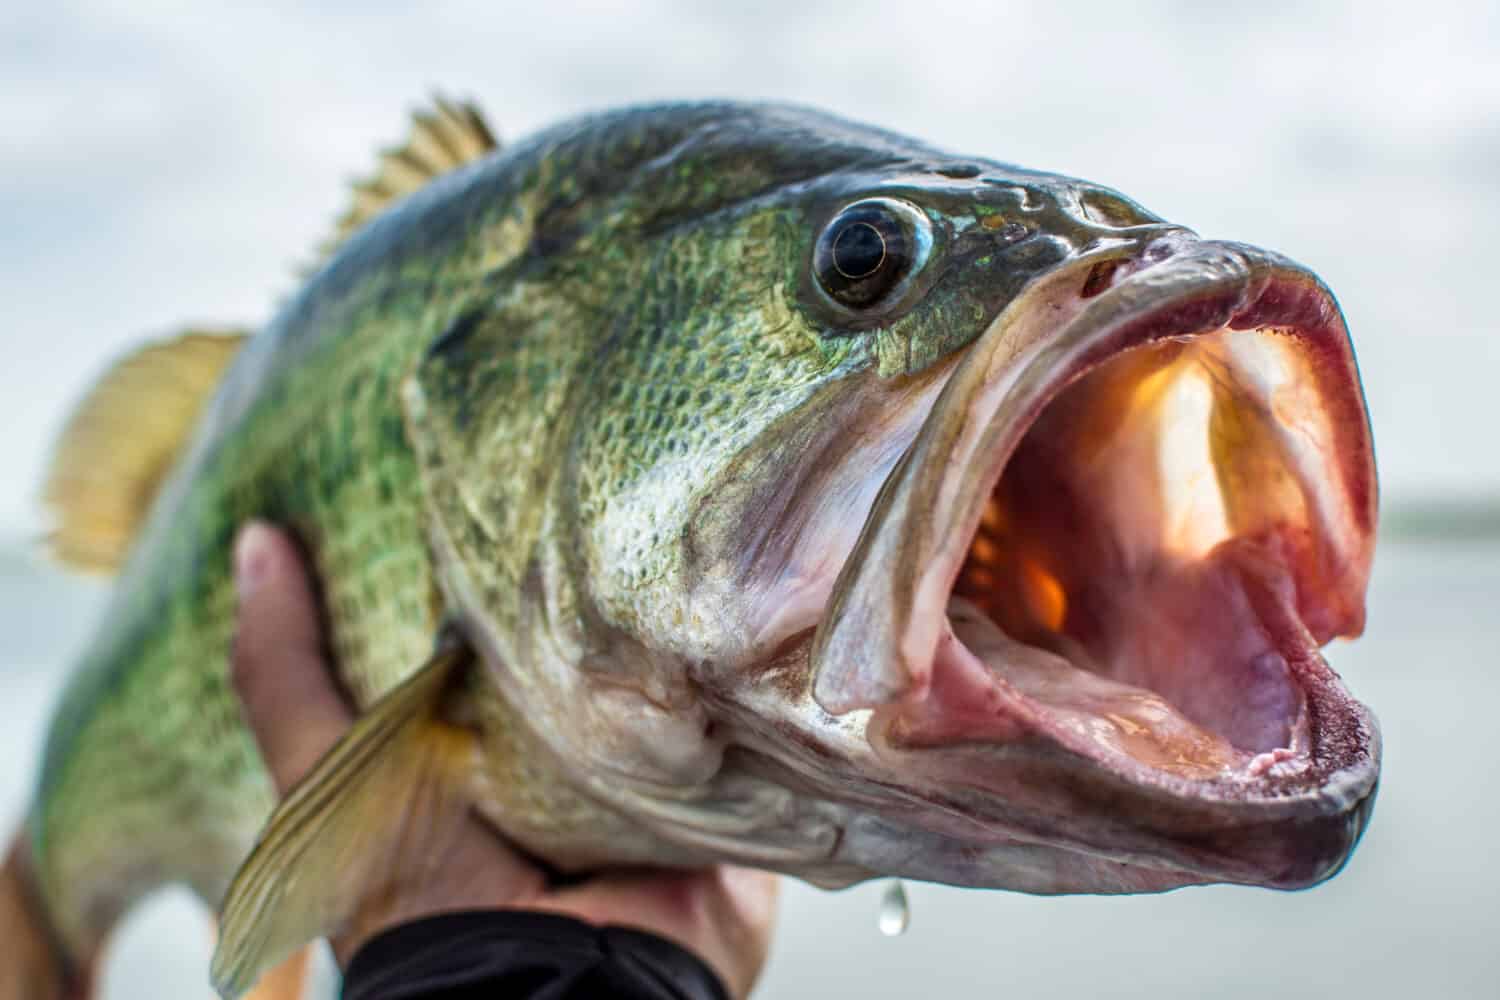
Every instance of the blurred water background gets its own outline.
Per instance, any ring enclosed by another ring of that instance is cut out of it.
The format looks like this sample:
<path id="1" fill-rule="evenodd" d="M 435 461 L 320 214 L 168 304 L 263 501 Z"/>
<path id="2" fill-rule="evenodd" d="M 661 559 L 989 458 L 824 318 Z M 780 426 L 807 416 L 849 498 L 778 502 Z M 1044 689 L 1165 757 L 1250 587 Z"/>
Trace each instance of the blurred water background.
<path id="1" fill-rule="evenodd" d="M 1494 713 L 1500 691 L 1500 452 L 1496 443 L 1500 341 L 1492 318 L 1500 191 L 1500 4 L 1453 0 L 1406 3 L 866 4 L 548 3 L 262 3 L 249 7 L 142 0 L 128 4 L 68 1 L 0 8 L 0 549 L 0 831 L 23 811 L 49 706 L 100 605 L 102 592 L 47 570 L 30 544 L 42 526 L 33 502 L 47 445 L 71 403 L 115 352 L 186 322 L 256 323 L 266 318 L 342 205 L 345 180 L 368 169 L 374 148 L 401 136 L 407 111 L 435 89 L 475 98 L 511 137 L 572 113 L 639 99 L 753 95 L 813 103 L 962 150 L 1101 180 L 1202 233 L 1276 247 L 1316 269 L 1340 296 L 1360 351 L 1376 431 L 1386 514 L 1366 637 L 1330 655 L 1384 725 L 1387 763 L 1374 823 L 1347 871 L 1323 888 L 1292 895 L 1228 888 L 1191 889 L 1156 898 L 1047 900 L 913 885 L 913 928 L 895 941 L 876 933 L 877 885 L 832 894 L 790 885 L 764 997 L 1050 996 L 1493 997 L 1500 993 L 1500 870 L 1491 862 L 1500 816 Z M 168 891 L 125 927 L 105 972 L 107 1000 L 202 996 L 209 937 L 195 903 Z"/>

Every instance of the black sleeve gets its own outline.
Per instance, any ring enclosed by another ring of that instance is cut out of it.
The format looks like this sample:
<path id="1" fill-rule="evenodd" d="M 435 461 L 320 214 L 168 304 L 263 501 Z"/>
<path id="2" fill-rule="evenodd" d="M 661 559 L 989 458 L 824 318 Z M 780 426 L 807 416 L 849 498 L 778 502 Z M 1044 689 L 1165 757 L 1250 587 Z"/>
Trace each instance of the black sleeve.
<path id="1" fill-rule="evenodd" d="M 653 934 L 619 927 L 596 927 L 566 916 L 522 911 L 474 911 L 428 917 L 384 931 L 360 947 L 345 972 L 343 1000 L 493 1000 L 500 997 L 533 1000 L 569 1000 L 587 997 L 632 1000 L 728 1000 L 723 985 L 703 961 L 676 944 Z"/>

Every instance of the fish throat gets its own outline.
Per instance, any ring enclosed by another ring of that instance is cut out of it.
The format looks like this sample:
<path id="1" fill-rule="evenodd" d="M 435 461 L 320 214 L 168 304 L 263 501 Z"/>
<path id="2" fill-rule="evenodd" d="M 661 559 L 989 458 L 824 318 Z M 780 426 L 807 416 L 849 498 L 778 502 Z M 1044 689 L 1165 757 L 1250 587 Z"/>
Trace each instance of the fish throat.
<path id="1" fill-rule="evenodd" d="M 1295 676 L 1298 665 L 1317 659 L 1318 639 L 1304 627 L 1296 599 L 1298 567 L 1316 530 L 1304 482 L 1275 429 L 1278 386 L 1293 379 L 1303 348 L 1287 330 L 1216 330 L 1134 348 L 1085 373 L 1050 401 L 1021 439 L 994 485 L 947 604 L 952 637 L 940 642 L 933 675 L 982 669 L 1053 725 L 1111 757 L 1125 756 L 1148 768 L 1200 779 L 1279 767 L 1308 749 L 1308 705 Z"/>

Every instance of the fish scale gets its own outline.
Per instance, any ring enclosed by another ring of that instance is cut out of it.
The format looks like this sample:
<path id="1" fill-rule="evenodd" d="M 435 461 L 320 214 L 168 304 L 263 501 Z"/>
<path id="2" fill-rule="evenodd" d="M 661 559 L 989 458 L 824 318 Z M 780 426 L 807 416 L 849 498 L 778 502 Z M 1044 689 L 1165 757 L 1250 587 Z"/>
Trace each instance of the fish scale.
<path id="1" fill-rule="evenodd" d="M 634 177 L 628 171 L 671 150 L 725 110 L 707 105 L 584 120 L 433 184 L 358 236 L 253 342 L 219 394 L 244 412 L 209 418 L 116 585 L 119 596 L 75 673 L 50 736 L 32 827 L 41 881 L 63 937 L 85 952 L 132 900 L 163 881 L 186 881 L 209 902 L 216 901 L 273 805 L 272 791 L 226 679 L 235 608 L 227 557 L 237 526 L 254 517 L 289 525 L 308 549 L 322 586 L 341 675 L 360 704 L 367 704 L 421 664 L 434 641 L 437 584 L 422 522 L 420 479 L 403 427 L 399 385 L 454 316 L 473 305 L 490 317 L 471 332 L 452 396 L 484 407 L 466 421 L 495 483 L 474 523 L 495 557 L 485 584 L 501 614 L 524 571 L 528 539 L 541 530 L 525 470 L 545 466 L 548 429 L 577 389 L 574 373 L 611 330 L 590 321 L 620 296 L 672 311 L 677 298 L 703 293 L 698 268 L 717 261 L 688 245 L 658 251 L 642 295 L 632 289 L 639 264 L 600 287 L 593 267 L 552 263 L 535 245 L 551 225 L 579 242 L 611 204 L 588 199 L 629 179 L 661 199 L 660 216 L 735 200 L 776 178 L 747 167 L 707 191 L 672 165 Z M 722 377 L 741 352 L 740 327 L 700 332 L 671 351 L 647 337 L 621 351 L 621 368 L 598 374 L 601 391 L 615 377 L 646 386 L 687 359 L 697 382 L 719 400 L 683 432 L 712 446 L 732 446 L 738 393 Z M 623 428 L 601 443 L 579 496 L 615 497 L 675 439 L 633 436 Z M 641 424 L 688 411 L 687 405 L 642 397 L 632 415 Z M 630 572 L 649 576 L 652 553 L 644 539 Z M 630 250 L 614 240 L 600 254 L 617 257 Z M 768 252 L 735 246 L 727 254 Z"/>
<path id="2" fill-rule="evenodd" d="M 101 635 L 65 697 L 62 713 L 79 719 L 75 727 L 53 729 L 36 827 L 43 882 L 60 913 L 89 914 L 90 927 L 60 920 L 65 934 L 89 937 L 111 918 L 111 909 L 160 879 L 162 872 L 190 881 L 206 899 L 216 899 L 273 804 L 272 793 L 227 682 L 227 656 L 235 623 L 227 554 L 236 526 L 255 516 L 292 525 L 309 547 L 324 585 L 334 644 L 349 689 L 366 702 L 422 661 L 435 633 L 429 596 L 433 585 L 418 521 L 413 461 L 385 432 L 392 392 L 378 393 L 379 379 L 335 409 L 323 404 L 323 391 L 341 397 L 338 373 L 353 382 L 360 370 L 332 351 L 326 365 L 298 369 L 206 457 L 181 508 L 170 512 L 164 545 L 154 558 L 136 558 L 121 579 L 118 592 L 135 598 L 109 609 Z M 132 885 L 111 870 L 122 858 L 112 832 L 121 827 L 136 831 L 147 874 Z M 366 371 L 406 362 L 403 352 L 378 353 L 365 362 Z M 70 894 L 102 891 L 109 899 L 76 904 Z M 108 678 L 106 691 L 95 694 L 87 678 Z"/>
<path id="3" fill-rule="evenodd" d="M 1348 332 L 1332 295 L 1310 272 L 1275 253 L 1198 237 L 1095 184 L 944 152 L 806 108 L 729 103 L 654 106 L 580 117 L 498 152 L 474 109 L 441 102 L 358 188 L 329 260 L 236 355 L 192 428 L 137 442 L 139 413 L 200 397 L 231 351 L 201 330 L 139 352 L 105 376 L 64 432 L 50 486 L 60 555 L 121 568 L 113 600 L 58 706 L 24 842 L 0 871 L 0 936 L 21 911 L 15 886 L 34 882 L 40 904 L 21 929 L 85 964 L 129 904 L 162 883 L 186 883 L 222 914 L 212 978 L 223 996 L 239 997 L 282 957 L 358 913 L 358 887 L 381 883 L 419 833 L 478 816 L 520 850 L 574 876 L 612 865 L 752 864 L 834 887 L 881 875 L 1032 892 L 1154 892 L 1213 880 L 1302 889 L 1336 873 L 1367 823 L 1379 770 L 1379 728 L 1320 657 L 1323 643 L 1361 629 L 1376 517 L 1373 448 Z M 290 528 L 319 579 L 332 654 L 359 718 L 300 784 L 278 804 L 228 681 L 235 612 L 229 549 L 251 518 Z M 1141 388 L 1199 370 L 1170 364 L 1181 352 L 1218 360 L 1204 435 L 1166 434 L 1175 417 Z M 1166 531 L 1178 468 L 1232 516 L 1215 532 Z M 181 454 L 164 483 L 160 455 Z M 1000 508 L 1006 531 L 981 527 Z"/>

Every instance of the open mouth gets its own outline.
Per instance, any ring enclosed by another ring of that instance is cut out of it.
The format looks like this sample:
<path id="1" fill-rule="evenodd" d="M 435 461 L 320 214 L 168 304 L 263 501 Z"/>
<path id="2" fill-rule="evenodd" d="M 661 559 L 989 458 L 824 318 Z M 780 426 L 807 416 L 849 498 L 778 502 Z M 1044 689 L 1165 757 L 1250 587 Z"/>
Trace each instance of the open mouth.
<path id="1" fill-rule="evenodd" d="M 1076 273 L 1003 315 L 958 367 L 903 464 L 893 473 L 838 586 L 815 649 L 817 701 L 833 712 L 872 708 L 869 737 L 886 755 L 947 755 L 946 787 L 990 794 L 1010 828 L 1063 840 L 1090 826 L 1135 829 L 1130 837 L 1077 834 L 1083 850 L 1112 850 L 1215 878 L 1289 886 L 1308 884 L 1336 871 L 1363 827 L 1378 771 L 1378 736 L 1373 719 L 1345 690 L 1318 650 L 1332 638 L 1359 634 L 1373 541 L 1375 489 L 1367 420 L 1348 336 L 1330 295 L 1308 272 L 1253 247 L 1192 241 L 1167 263 L 1123 266 L 1112 290 L 1079 296 Z"/>
<path id="2" fill-rule="evenodd" d="M 1291 333 L 1228 329 L 1134 348 L 1087 373 L 1052 400 L 1020 441 L 988 499 L 958 574 L 948 611 L 951 633 L 940 642 L 936 671 L 982 666 L 1030 704 L 1038 718 L 1090 752 L 1191 778 L 1210 779 L 1292 772 L 1310 758 L 1310 705 L 1298 675 L 1328 670 L 1316 651 L 1327 637 L 1308 632 L 1298 600 L 1300 561 L 1316 558 L 1306 543 L 1320 530 L 1307 495 L 1322 484 L 1305 481 L 1260 390 L 1268 379 L 1285 382 L 1299 368 L 1301 347 Z M 1326 618 L 1329 595 L 1316 591 L 1300 595 L 1316 618 Z"/>

